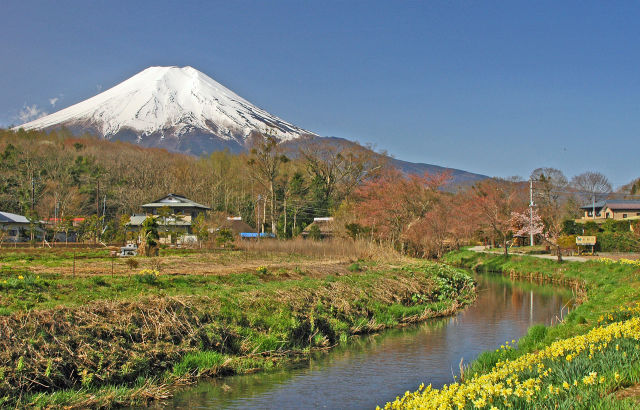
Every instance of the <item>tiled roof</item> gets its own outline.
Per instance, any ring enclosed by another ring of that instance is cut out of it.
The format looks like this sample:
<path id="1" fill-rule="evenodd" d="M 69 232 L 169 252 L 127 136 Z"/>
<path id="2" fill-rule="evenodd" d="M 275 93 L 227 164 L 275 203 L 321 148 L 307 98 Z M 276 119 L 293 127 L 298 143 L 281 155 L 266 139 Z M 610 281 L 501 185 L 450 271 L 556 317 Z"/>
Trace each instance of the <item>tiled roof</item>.
<path id="1" fill-rule="evenodd" d="M 11 213 L 7 212 L 0 212 L 0 222 L 3 223 L 30 223 L 28 219 L 24 216 Z"/>
<path id="2" fill-rule="evenodd" d="M 621 210 L 628 209 L 633 210 L 640 209 L 640 200 L 605 200 L 595 202 L 595 208 L 600 209 L 606 206 L 607 207 L 614 210 Z M 589 210 L 593 208 L 594 204 L 588 204 L 581 207 L 581 209 Z"/>

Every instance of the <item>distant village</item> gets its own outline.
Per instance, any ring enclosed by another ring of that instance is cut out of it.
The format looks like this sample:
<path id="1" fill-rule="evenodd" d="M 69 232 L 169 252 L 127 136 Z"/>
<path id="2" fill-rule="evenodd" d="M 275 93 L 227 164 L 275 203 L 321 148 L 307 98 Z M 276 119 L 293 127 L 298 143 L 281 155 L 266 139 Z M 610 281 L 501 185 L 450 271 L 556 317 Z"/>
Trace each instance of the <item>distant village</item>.
<path id="1" fill-rule="evenodd" d="M 272 233 L 257 230 L 246 223 L 238 216 L 228 216 L 216 226 L 206 225 L 206 217 L 211 208 L 191 200 L 181 195 L 171 193 L 152 202 L 140 205 L 141 212 L 130 216 L 125 224 L 128 240 L 136 245 L 141 242 L 139 234 L 146 219 L 152 218 L 156 221 L 160 235 L 159 242 L 164 245 L 173 246 L 196 246 L 206 238 L 223 230 L 230 233 L 234 239 L 274 238 Z M 75 243 L 91 243 L 91 240 L 80 240 L 80 228 L 87 218 L 83 217 L 75 217 L 65 221 L 60 218 L 33 221 L 23 215 L 0 211 L 0 244 L 13 244 L 39 242 L 48 246 Z M 315 239 L 320 239 L 333 236 L 332 225 L 333 217 L 318 217 L 302 231 L 300 236 L 305 238 L 310 236 Z"/>
<path id="2" fill-rule="evenodd" d="M 140 205 L 140 213 L 129 216 L 124 226 L 127 232 L 127 240 L 132 250 L 143 241 L 139 234 L 146 219 L 153 218 L 158 225 L 159 243 L 166 246 L 188 247 L 201 245 L 201 242 L 222 231 L 230 234 L 229 240 L 244 240 L 275 237 L 272 233 L 264 231 L 264 224 L 260 231 L 248 224 L 238 216 L 230 216 L 214 225 L 206 223 L 206 217 L 211 208 L 178 194 L 172 193 L 149 203 Z M 65 220 L 58 218 L 34 221 L 23 215 L 0 211 L 0 245 L 37 243 L 41 243 L 45 246 L 66 245 L 77 243 L 91 244 L 91 239 L 80 240 L 80 228 L 86 221 L 87 217 L 76 217 Z M 593 224 L 600 225 L 613 221 L 628 222 L 628 231 L 634 231 L 633 221 L 640 220 L 640 200 L 606 199 L 580 206 L 581 217 L 571 221 L 565 221 L 565 225 L 575 223 L 568 234 L 584 234 L 593 229 Z M 303 238 L 321 239 L 333 237 L 339 229 L 334 228 L 333 217 L 317 217 L 299 234 Z M 528 244 L 525 235 L 520 235 L 521 244 Z"/>

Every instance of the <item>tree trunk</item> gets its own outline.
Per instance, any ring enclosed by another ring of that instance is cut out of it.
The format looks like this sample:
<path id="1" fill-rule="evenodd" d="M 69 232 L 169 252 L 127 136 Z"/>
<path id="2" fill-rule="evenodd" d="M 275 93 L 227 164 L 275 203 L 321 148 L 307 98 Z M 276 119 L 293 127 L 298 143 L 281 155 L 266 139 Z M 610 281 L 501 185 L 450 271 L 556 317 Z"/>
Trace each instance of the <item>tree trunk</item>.
<path id="1" fill-rule="evenodd" d="M 262 228 L 262 233 L 264 233 L 264 227 L 266 223 L 266 196 L 263 200 L 263 211 Z"/>
<path id="2" fill-rule="evenodd" d="M 275 198 L 274 185 L 273 180 L 270 185 L 271 197 L 271 230 L 273 235 L 275 236 L 277 232 L 276 228 L 275 211 Z"/>
<path id="3" fill-rule="evenodd" d="M 284 237 L 287 238 L 287 198 L 285 195 L 284 202 Z"/>
<path id="4" fill-rule="evenodd" d="M 559 245 L 556 246 L 557 256 L 557 261 L 558 263 L 562 263 L 563 261 L 562 256 L 561 249 Z"/>
<path id="5" fill-rule="evenodd" d="M 507 256 L 508 258 L 508 253 L 507 240 L 505 235 L 503 238 L 504 255 L 506 259 Z"/>
<path id="6" fill-rule="evenodd" d="M 294 209 L 294 216 L 293 227 L 292 236 L 293 236 L 295 231 L 296 231 L 297 216 L 298 210 L 296 206 Z"/>

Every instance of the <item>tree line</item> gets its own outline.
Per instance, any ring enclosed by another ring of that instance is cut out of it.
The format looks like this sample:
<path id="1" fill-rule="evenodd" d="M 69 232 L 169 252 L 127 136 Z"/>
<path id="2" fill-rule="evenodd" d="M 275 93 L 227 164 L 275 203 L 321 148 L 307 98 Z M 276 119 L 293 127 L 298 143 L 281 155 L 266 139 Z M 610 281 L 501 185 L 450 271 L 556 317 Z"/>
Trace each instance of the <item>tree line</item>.
<path id="1" fill-rule="evenodd" d="M 605 176 L 596 172 L 587 172 L 569 179 L 558 169 L 538 168 L 527 178 L 490 178 L 468 186 L 451 187 L 449 174 L 407 175 L 389 165 L 384 155 L 352 142 L 311 138 L 295 145 L 279 143 L 274 136 L 257 132 L 250 134 L 247 152 L 236 154 L 223 151 L 200 157 L 190 156 L 118 141 L 111 142 L 88 135 L 77 137 L 64 129 L 55 131 L 0 130 L 0 210 L 26 215 L 30 220 L 57 220 L 56 225 L 69 229 L 71 217 L 85 217 L 82 231 L 106 241 L 120 239 L 125 233 L 129 216 L 141 212 L 140 205 L 175 192 L 212 208 L 207 225 L 220 224 L 226 216 L 238 216 L 258 230 L 284 238 L 296 237 L 316 217 L 334 216 L 334 231 L 345 236 L 388 242 L 401 252 L 418 256 L 437 257 L 449 249 L 473 241 L 500 244 L 507 253 L 508 243 L 525 241 L 531 235 L 559 252 L 563 237 L 569 234 L 567 222 L 580 216 L 579 206 L 605 198 L 611 194 L 612 186 Z M 637 181 L 623 188 L 633 194 Z"/>
<path id="2" fill-rule="evenodd" d="M 228 216 L 239 216 L 250 225 L 262 231 L 271 232 L 283 238 L 296 236 L 316 217 L 327 217 L 365 179 L 374 177 L 385 161 L 383 156 L 355 143 L 310 141 L 301 147 L 289 147 L 276 143 L 276 137 L 256 132 L 250 134 L 248 152 L 238 154 L 222 151 L 199 157 L 169 152 L 163 149 L 147 148 L 124 142 L 108 141 L 89 135 L 78 137 L 65 129 L 49 131 L 0 130 L 0 210 L 24 215 L 35 221 L 55 220 L 68 227 L 72 218 L 83 217 L 85 221 L 81 229 L 89 235 L 101 235 L 106 241 L 123 235 L 128 216 L 142 212 L 140 206 L 171 193 L 180 194 L 212 208 L 209 224 L 214 224 Z"/>

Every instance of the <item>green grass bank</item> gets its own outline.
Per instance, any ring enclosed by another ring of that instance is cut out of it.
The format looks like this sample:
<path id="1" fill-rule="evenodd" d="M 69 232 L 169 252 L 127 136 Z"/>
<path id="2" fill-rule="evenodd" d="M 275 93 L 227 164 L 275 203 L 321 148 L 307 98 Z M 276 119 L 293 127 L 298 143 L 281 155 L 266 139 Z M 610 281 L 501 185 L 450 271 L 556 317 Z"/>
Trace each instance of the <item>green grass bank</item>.
<path id="1" fill-rule="evenodd" d="M 465 371 L 461 380 L 439 390 L 422 387 L 387 404 L 386 408 L 494 408 L 616 408 L 627 409 L 638 408 L 638 384 L 640 380 L 640 275 L 640 264 L 628 261 L 616 262 L 609 261 L 567 262 L 560 264 L 554 261 L 525 256 L 505 256 L 461 250 L 447 254 L 443 259 L 448 264 L 472 269 L 481 272 L 492 272 L 514 278 L 522 278 L 572 286 L 580 303 L 562 322 L 554 326 L 536 325 L 529 329 L 528 334 L 515 343 L 507 342 L 497 350 L 483 353 Z"/>
<path id="2" fill-rule="evenodd" d="M 453 313 L 475 299 L 475 286 L 471 277 L 459 269 L 425 262 L 394 266 L 362 261 L 348 266 L 347 273 L 307 276 L 304 271 L 280 271 L 262 267 L 251 272 L 219 275 L 99 275 L 74 278 L 46 273 L 38 275 L 8 263 L 0 271 L 0 295 L 4 301 L 0 321 L 0 407 L 106 407 L 144 404 L 150 400 L 167 398 L 176 387 L 194 382 L 200 378 L 265 370 L 305 359 L 311 350 L 330 348 L 356 334 L 376 331 Z"/>

